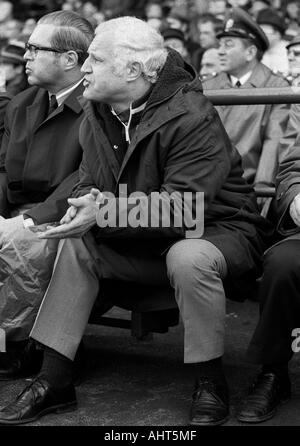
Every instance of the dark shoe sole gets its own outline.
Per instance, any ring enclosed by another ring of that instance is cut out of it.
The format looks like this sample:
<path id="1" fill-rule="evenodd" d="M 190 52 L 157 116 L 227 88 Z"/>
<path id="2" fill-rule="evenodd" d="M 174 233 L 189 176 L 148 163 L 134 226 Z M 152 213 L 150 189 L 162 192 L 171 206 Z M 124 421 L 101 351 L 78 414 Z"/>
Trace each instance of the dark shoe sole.
<path id="1" fill-rule="evenodd" d="M 276 407 L 270 412 L 264 415 L 264 416 L 253 418 L 255 417 L 250 417 L 236 416 L 236 419 L 241 422 L 243 423 L 247 423 L 251 424 L 260 423 L 268 420 L 274 417 L 277 411 L 277 408 L 282 405 L 287 403 L 290 399 L 292 397 L 288 396 L 290 397 L 286 397 L 280 401 Z"/>
<path id="2" fill-rule="evenodd" d="M 54 406 L 53 406 L 43 410 L 34 417 L 21 420 L 7 421 L 9 420 L 1 420 L 0 418 L 0 425 L 13 425 L 24 424 L 36 421 L 37 420 L 43 416 L 48 414 L 51 413 L 65 413 L 69 412 L 74 411 L 77 409 L 77 401 L 76 401 L 68 403 Z"/>
<path id="3" fill-rule="evenodd" d="M 229 420 L 229 415 L 224 418 L 220 420 L 213 422 L 194 422 L 192 421 L 188 424 L 191 426 L 214 426 L 221 425 L 225 423 Z"/>
<path id="4" fill-rule="evenodd" d="M 274 410 L 268 413 L 263 416 L 254 418 L 255 417 L 250 417 L 238 416 L 236 417 L 239 422 L 252 424 L 263 422 L 273 418 L 276 413 L 277 410 L 275 408 Z"/>

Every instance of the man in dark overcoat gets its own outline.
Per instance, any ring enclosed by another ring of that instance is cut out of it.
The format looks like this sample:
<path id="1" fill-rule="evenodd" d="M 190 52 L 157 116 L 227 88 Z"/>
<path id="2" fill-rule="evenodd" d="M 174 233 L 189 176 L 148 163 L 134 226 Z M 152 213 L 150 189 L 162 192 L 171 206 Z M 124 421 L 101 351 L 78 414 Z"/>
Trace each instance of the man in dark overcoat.
<path id="1" fill-rule="evenodd" d="M 93 30 L 89 22 L 73 12 L 64 12 L 60 11 L 45 16 L 40 19 L 27 44 L 25 58 L 28 81 L 32 87 L 15 96 L 8 104 L 4 121 L 4 131 L 0 153 L 0 306 L 1 346 L 5 345 L 0 354 L 0 379 L 18 377 L 22 361 L 19 356 L 23 350 L 38 309 L 39 304 L 49 281 L 56 252 L 56 243 L 42 243 L 29 228 L 46 222 L 60 220 L 67 207 L 67 198 L 78 179 L 78 170 L 82 157 L 82 151 L 79 141 L 78 129 L 83 117 L 83 111 L 78 99 L 83 90 L 81 67 L 87 55 L 87 50 L 93 37 Z"/>
<path id="2" fill-rule="evenodd" d="M 247 357 L 250 362 L 262 365 L 262 369 L 255 379 L 250 391 L 242 402 L 236 417 L 242 422 L 249 423 L 257 423 L 265 421 L 273 417 L 281 403 L 289 401 L 291 394 L 291 385 L 288 367 L 290 361 L 294 355 L 300 351 L 299 335 L 300 331 L 300 192 L 300 140 L 299 133 L 294 143 L 289 147 L 279 166 L 276 189 L 277 229 L 282 238 L 264 253 L 263 274 L 260 283 L 258 297 L 260 304 L 260 314 L 259 319 L 247 351 Z"/>

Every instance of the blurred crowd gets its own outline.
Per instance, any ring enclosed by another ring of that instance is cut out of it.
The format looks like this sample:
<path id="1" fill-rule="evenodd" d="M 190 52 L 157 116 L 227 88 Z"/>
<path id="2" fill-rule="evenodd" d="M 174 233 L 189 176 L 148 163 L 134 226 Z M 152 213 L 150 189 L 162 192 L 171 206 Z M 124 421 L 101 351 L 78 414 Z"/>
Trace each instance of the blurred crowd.
<path id="1" fill-rule="evenodd" d="M 260 24 L 268 38 L 270 45 L 268 50 L 264 56 L 263 63 L 276 72 L 280 72 L 286 77 L 298 75 L 298 69 L 289 64 L 286 45 L 300 34 L 300 0 L 121 0 L 20 0 L 12 1 L 0 0 L 0 46 L 1 50 L 9 44 L 9 52 L 12 57 L 1 57 L 0 89 L 5 76 L 12 77 L 17 66 L 17 73 L 20 79 L 20 49 L 28 39 L 37 21 L 42 15 L 55 10 L 74 10 L 89 20 L 94 27 L 103 21 L 115 17 L 125 15 L 131 15 L 144 19 L 150 24 L 161 31 L 165 39 L 167 45 L 177 50 L 188 62 L 192 63 L 198 72 L 205 78 L 217 73 L 221 70 L 218 54 L 219 43 L 216 35 L 221 30 L 228 11 L 232 7 L 239 7 L 245 10 Z M 15 66 L 6 68 L 7 63 Z M 12 93 L 16 93 L 15 86 Z"/>
<path id="2" fill-rule="evenodd" d="M 204 90 L 208 89 L 233 88 L 241 85 L 245 88 L 261 87 L 266 88 L 300 84 L 300 0 L 112 0 L 50 0 L 21 0 L 12 2 L 0 0 L 0 91 L 7 91 L 12 97 L 28 87 L 24 61 L 25 45 L 40 17 L 55 10 L 64 10 L 75 11 L 88 20 L 94 29 L 102 22 L 118 16 L 131 15 L 144 19 L 153 27 L 160 31 L 167 47 L 177 50 L 185 60 L 193 66 L 203 82 Z M 218 108 L 223 123 L 231 139 L 242 155 L 247 179 L 255 183 L 268 183 L 273 184 L 275 164 L 274 152 L 264 160 L 264 145 L 277 146 L 286 126 L 288 106 L 254 106 L 253 109 L 237 107 Z M 231 14 L 234 9 L 240 10 L 233 20 Z M 246 129 L 251 128 L 252 135 L 248 135 Z M 235 125 L 238 118 L 239 126 Z M 242 115 L 245 121 L 240 121 Z"/>

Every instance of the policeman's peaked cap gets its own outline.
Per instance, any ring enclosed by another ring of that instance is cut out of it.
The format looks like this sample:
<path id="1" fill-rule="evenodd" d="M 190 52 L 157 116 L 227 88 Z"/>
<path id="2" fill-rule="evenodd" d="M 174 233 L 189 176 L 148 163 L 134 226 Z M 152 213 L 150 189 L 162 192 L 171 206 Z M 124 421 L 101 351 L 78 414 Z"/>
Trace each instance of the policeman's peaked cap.
<path id="1" fill-rule="evenodd" d="M 240 8 L 236 7 L 237 8 L 231 8 L 225 18 L 223 31 L 222 31 L 217 34 L 217 38 L 229 36 L 233 37 L 246 38 L 252 40 L 255 45 L 263 52 L 267 50 L 269 46 L 269 42 L 267 37 L 262 29 L 255 21 L 247 12 Z"/>

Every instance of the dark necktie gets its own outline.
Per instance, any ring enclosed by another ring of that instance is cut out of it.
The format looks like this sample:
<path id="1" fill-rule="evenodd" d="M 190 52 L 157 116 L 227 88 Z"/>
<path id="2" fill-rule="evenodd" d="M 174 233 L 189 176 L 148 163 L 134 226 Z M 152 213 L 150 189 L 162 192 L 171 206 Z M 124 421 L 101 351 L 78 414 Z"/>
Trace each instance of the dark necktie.
<path id="1" fill-rule="evenodd" d="M 241 88 L 241 84 L 242 85 L 240 81 L 238 80 L 235 85 L 235 87 L 239 88 L 240 86 Z"/>
<path id="2" fill-rule="evenodd" d="M 56 97 L 54 94 L 50 96 L 49 105 L 48 116 L 53 113 L 53 112 L 58 106 L 57 99 L 56 101 Z"/>

